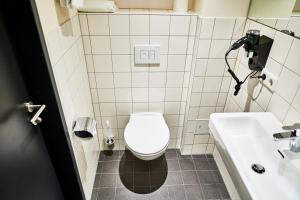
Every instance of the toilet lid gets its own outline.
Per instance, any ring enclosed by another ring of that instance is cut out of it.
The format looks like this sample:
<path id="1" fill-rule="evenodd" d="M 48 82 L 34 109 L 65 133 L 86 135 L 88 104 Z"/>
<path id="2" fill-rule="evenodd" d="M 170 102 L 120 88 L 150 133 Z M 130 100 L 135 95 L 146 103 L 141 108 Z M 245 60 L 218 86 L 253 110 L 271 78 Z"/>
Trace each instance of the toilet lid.
<path id="1" fill-rule="evenodd" d="M 170 135 L 169 130 L 161 113 L 140 113 L 138 114 L 133 114 L 131 117 L 129 122 L 126 127 L 124 134 L 124 138 L 126 143 L 129 148 L 138 153 L 147 155 L 152 154 L 158 153 L 168 145 Z"/>

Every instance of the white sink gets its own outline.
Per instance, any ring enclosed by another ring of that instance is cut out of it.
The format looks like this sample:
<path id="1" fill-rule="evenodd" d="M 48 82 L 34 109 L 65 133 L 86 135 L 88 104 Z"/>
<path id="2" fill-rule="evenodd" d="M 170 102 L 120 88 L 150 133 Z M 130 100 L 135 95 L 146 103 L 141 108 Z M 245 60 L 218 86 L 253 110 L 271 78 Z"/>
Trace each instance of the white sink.
<path id="1" fill-rule="evenodd" d="M 230 163 L 234 168 L 240 180 L 246 188 L 249 199 L 262 200 L 296 200 L 300 199 L 300 154 L 298 159 L 291 160 L 283 157 L 278 153 L 278 149 L 283 152 L 287 151 L 289 140 L 277 142 L 273 141 L 273 134 L 282 131 L 282 124 L 274 117 L 272 113 L 215 113 L 210 116 L 209 128 L 216 141 L 219 150 L 223 151 Z M 255 163 L 259 163 L 265 167 L 265 173 L 259 174 L 253 171 L 250 166 Z M 241 199 L 247 199 L 241 194 Z M 237 188 L 238 183 L 235 184 Z"/>

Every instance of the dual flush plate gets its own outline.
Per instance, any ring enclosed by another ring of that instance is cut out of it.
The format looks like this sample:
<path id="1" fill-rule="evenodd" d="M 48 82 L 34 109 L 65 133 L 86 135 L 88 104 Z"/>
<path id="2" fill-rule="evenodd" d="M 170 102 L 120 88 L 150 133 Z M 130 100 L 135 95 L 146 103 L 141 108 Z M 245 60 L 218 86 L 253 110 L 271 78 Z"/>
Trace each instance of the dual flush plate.
<path id="1" fill-rule="evenodd" d="M 135 56 L 135 64 L 156 64 L 156 65 L 160 64 L 160 45 L 136 45 L 134 46 Z"/>

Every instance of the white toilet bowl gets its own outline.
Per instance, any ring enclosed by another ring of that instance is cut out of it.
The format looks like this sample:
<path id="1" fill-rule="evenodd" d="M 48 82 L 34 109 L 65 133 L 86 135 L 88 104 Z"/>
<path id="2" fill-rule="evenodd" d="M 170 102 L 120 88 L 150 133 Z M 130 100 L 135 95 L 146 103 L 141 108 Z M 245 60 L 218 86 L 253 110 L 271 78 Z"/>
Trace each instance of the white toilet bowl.
<path id="1" fill-rule="evenodd" d="M 134 155 L 140 159 L 145 160 L 152 160 L 157 158 L 161 156 L 166 150 L 169 143 L 170 135 L 169 129 L 161 113 L 149 112 L 145 112 L 141 113 L 136 113 L 131 115 L 129 122 L 126 127 L 124 133 L 124 139 L 127 147 Z"/>

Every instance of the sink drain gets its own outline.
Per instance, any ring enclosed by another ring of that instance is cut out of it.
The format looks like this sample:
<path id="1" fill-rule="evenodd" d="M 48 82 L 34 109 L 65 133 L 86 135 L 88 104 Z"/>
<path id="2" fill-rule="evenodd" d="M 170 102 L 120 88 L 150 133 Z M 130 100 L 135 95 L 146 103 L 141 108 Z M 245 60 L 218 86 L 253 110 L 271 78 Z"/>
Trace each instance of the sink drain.
<path id="1" fill-rule="evenodd" d="M 260 164 L 254 163 L 256 164 L 252 164 L 251 166 L 252 170 L 256 172 L 257 173 L 261 174 L 265 172 L 265 168 Z"/>

